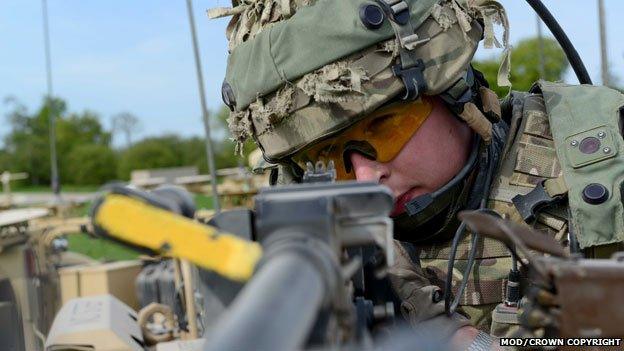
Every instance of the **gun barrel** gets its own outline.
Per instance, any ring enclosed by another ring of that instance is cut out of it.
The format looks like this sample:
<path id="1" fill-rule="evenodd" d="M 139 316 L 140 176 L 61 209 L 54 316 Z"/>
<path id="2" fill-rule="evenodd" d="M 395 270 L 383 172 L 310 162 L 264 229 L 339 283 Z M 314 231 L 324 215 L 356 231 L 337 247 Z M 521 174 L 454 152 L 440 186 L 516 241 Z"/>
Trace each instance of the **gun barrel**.
<path id="1" fill-rule="evenodd" d="M 208 336 L 205 350 L 293 350 L 302 348 L 314 323 L 319 310 L 329 293 L 321 272 L 309 258 L 298 251 L 282 253 L 273 257 L 263 265 L 234 301 L 213 332 Z"/>

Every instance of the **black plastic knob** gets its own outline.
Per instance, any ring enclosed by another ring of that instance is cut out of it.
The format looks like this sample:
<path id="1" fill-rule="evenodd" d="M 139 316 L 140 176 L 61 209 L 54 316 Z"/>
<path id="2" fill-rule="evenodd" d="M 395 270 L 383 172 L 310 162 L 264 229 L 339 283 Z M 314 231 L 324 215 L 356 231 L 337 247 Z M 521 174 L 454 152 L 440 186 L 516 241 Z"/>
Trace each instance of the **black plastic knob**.
<path id="1" fill-rule="evenodd" d="M 599 204 L 603 203 L 608 199 L 609 195 L 609 191 L 604 185 L 596 183 L 592 183 L 588 185 L 583 189 L 582 196 L 584 201 L 590 204 Z"/>
<path id="2" fill-rule="evenodd" d="M 385 18 L 384 12 L 379 6 L 372 4 L 365 4 L 360 7 L 360 11 L 359 13 L 361 21 L 366 28 L 371 29 L 377 29 L 381 27 Z"/>

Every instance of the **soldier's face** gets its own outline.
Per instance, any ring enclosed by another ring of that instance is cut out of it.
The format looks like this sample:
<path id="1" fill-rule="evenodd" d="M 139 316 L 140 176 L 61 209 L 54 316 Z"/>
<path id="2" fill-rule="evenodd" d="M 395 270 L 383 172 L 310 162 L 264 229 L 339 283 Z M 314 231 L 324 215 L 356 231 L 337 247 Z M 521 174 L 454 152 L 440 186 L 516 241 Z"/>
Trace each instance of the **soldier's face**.
<path id="1" fill-rule="evenodd" d="M 405 203 L 417 196 L 435 191 L 446 183 L 463 168 L 469 155 L 472 138 L 472 131 L 467 125 L 452 114 L 437 97 L 431 114 L 424 123 L 409 140 L 394 159 L 384 163 L 375 161 L 355 152 L 350 154 L 350 158 L 357 181 L 373 181 L 388 186 L 392 191 L 395 198 L 395 206 L 391 216 L 395 216 L 403 212 Z"/>

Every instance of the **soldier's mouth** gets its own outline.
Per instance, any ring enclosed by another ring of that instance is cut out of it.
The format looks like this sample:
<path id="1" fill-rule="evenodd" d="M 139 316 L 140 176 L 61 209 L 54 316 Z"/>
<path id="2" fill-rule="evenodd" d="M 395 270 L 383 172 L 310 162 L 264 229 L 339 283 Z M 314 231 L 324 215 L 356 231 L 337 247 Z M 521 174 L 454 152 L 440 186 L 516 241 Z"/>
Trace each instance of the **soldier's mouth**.
<path id="1" fill-rule="evenodd" d="M 390 212 L 390 217 L 394 217 L 399 215 L 406 211 L 405 206 L 408 202 L 417 196 L 421 195 L 425 192 L 421 186 L 416 186 L 403 193 L 399 196 L 395 198 L 395 202 L 394 207 L 391 213 Z"/>

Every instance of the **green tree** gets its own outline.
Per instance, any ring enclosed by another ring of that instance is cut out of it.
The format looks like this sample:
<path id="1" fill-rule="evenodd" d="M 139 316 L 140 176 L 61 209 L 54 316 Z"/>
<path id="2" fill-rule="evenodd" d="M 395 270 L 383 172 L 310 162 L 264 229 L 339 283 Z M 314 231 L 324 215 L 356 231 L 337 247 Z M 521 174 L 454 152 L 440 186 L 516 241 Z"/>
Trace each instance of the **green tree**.
<path id="1" fill-rule="evenodd" d="M 39 109 L 32 114 L 21 104 L 12 98 L 8 103 L 13 105 L 12 111 L 7 115 L 11 130 L 4 138 L 4 155 L 2 161 L 7 169 L 14 172 L 28 172 L 31 184 L 48 184 L 50 180 L 49 117 L 54 114 L 56 121 L 56 141 L 61 182 L 66 184 L 80 182 L 84 184 L 85 179 L 82 175 L 80 180 L 76 179 L 76 165 L 71 165 L 72 157 L 76 158 L 79 151 L 74 151 L 86 145 L 100 146 L 99 151 L 110 147 L 110 133 L 104 130 L 96 113 L 87 111 L 80 113 L 67 113 L 67 106 L 63 100 L 56 98 L 54 99 L 45 99 Z M 106 152 L 102 154 L 92 153 L 93 162 L 101 164 L 111 161 L 110 153 Z M 105 178 L 95 177 L 98 183 Z M 90 147 L 91 153 L 95 149 Z"/>
<path id="2" fill-rule="evenodd" d="M 30 182 L 34 184 L 49 184 L 50 179 L 49 130 L 49 116 L 53 113 L 56 119 L 57 150 L 62 184 L 73 184 L 98 185 L 115 178 L 128 179 L 131 170 L 194 165 L 202 173 L 208 173 L 205 142 L 202 137 L 184 138 L 173 134 L 156 137 L 149 137 L 135 143 L 122 151 L 116 152 L 111 148 L 112 133 L 103 128 L 98 115 L 94 112 L 70 113 L 64 101 L 60 99 L 46 100 L 38 110 L 32 113 L 17 101 L 13 99 L 7 102 L 14 105 L 11 111 L 7 116 L 12 130 L 5 138 L 5 148 L 0 151 L 0 167 L 4 170 L 27 172 L 30 174 Z M 230 140 L 226 122 L 229 112 L 225 106 L 211 117 L 212 139 L 217 168 L 232 167 L 246 163 L 244 158 L 234 154 L 234 142 Z M 256 146 L 249 141 L 244 148 L 245 156 Z"/>
<path id="3" fill-rule="evenodd" d="M 111 133 L 105 130 L 101 124 L 97 114 L 90 111 L 85 111 L 79 114 L 73 113 L 64 116 L 57 121 L 57 146 L 59 162 L 61 173 L 61 181 L 65 183 L 98 185 L 114 178 L 116 174 L 116 161 L 114 152 L 110 149 L 111 139 Z M 102 165 L 105 169 L 97 170 L 96 165 Z M 113 172 L 106 172 L 110 168 Z M 90 156 L 90 161 L 86 158 Z"/>
<path id="4" fill-rule="evenodd" d="M 66 158 L 66 166 L 67 174 L 72 179 L 71 183 L 79 185 L 99 185 L 116 178 L 117 160 L 115 152 L 109 146 L 93 144 L 84 144 L 73 149 Z"/>
<path id="5" fill-rule="evenodd" d="M 180 148 L 181 138 L 175 135 L 166 135 L 159 137 L 149 137 L 135 143 L 124 151 L 120 157 L 118 171 L 118 176 L 122 179 L 128 179 L 132 170 L 184 166 L 182 155 L 178 152 Z"/>
<path id="6" fill-rule="evenodd" d="M 42 105 L 34 114 L 30 114 L 26 107 L 16 100 L 13 99 L 8 102 L 13 105 L 13 109 L 8 115 L 8 120 L 11 127 L 11 132 L 5 136 L 4 142 L 6 151 L 8 155 L 9 170 L 13 172 L 28 172 L 30 180 L 33 184 L 45 184 L 50 182 L 50 164 L 48 127 L 51 108 L 59 115 L 65 113 L 66 107 L 65 103 L 61 100 L 57 99 L 50 100 L 46 99 Z"/>
<path id="7" fill-rule="evenodd" d="M 121 152 L 118 167 L 118 177 L 122 179 L 129 179 L 132 170 L 184 166 L 196 166 L 200 173 L 205 174 L 209 172 L 207 164 L 206 149 L 204 138 L 200 137 L 183 138 L 172 134 L 156 137 L 149 137 L 136 142 L 131 146 Z M 214 133 L 215 137 L 212 141 L 216 168 L 235 167 L 240 163 L 245 165 L 245 160 L 234 153 L 234 142 L 230 140 L 225 132 L 219 133 L 217 128 Z M 255 147 L 253 143 L 249 143 L 244 147 L 247 154 Z"/>
<path id="8" fill-rule="evenodd" d="M 513 90 L 525 91 L 529 89 L 535 81 L 541 78 L 550 81 L 561 81 L 565 72 L 569 65 L 566 57 L 556 40 L 549 38 L 543 38 L 544 58 L 544 77 L 540 77 L 539 38 L 529 38 L 521 41 L 513 47 L 511 54 L 511 75 L 510 79 Z M 499 66 L 499 58 L 495 58 L 472 62 L 475 68 L 483 73 L 488 81 L 491 87 L 500 97 L 504 96 L 508 93 L 508 89 L 504 87 L 499 87 L 496 83 Z"/>

